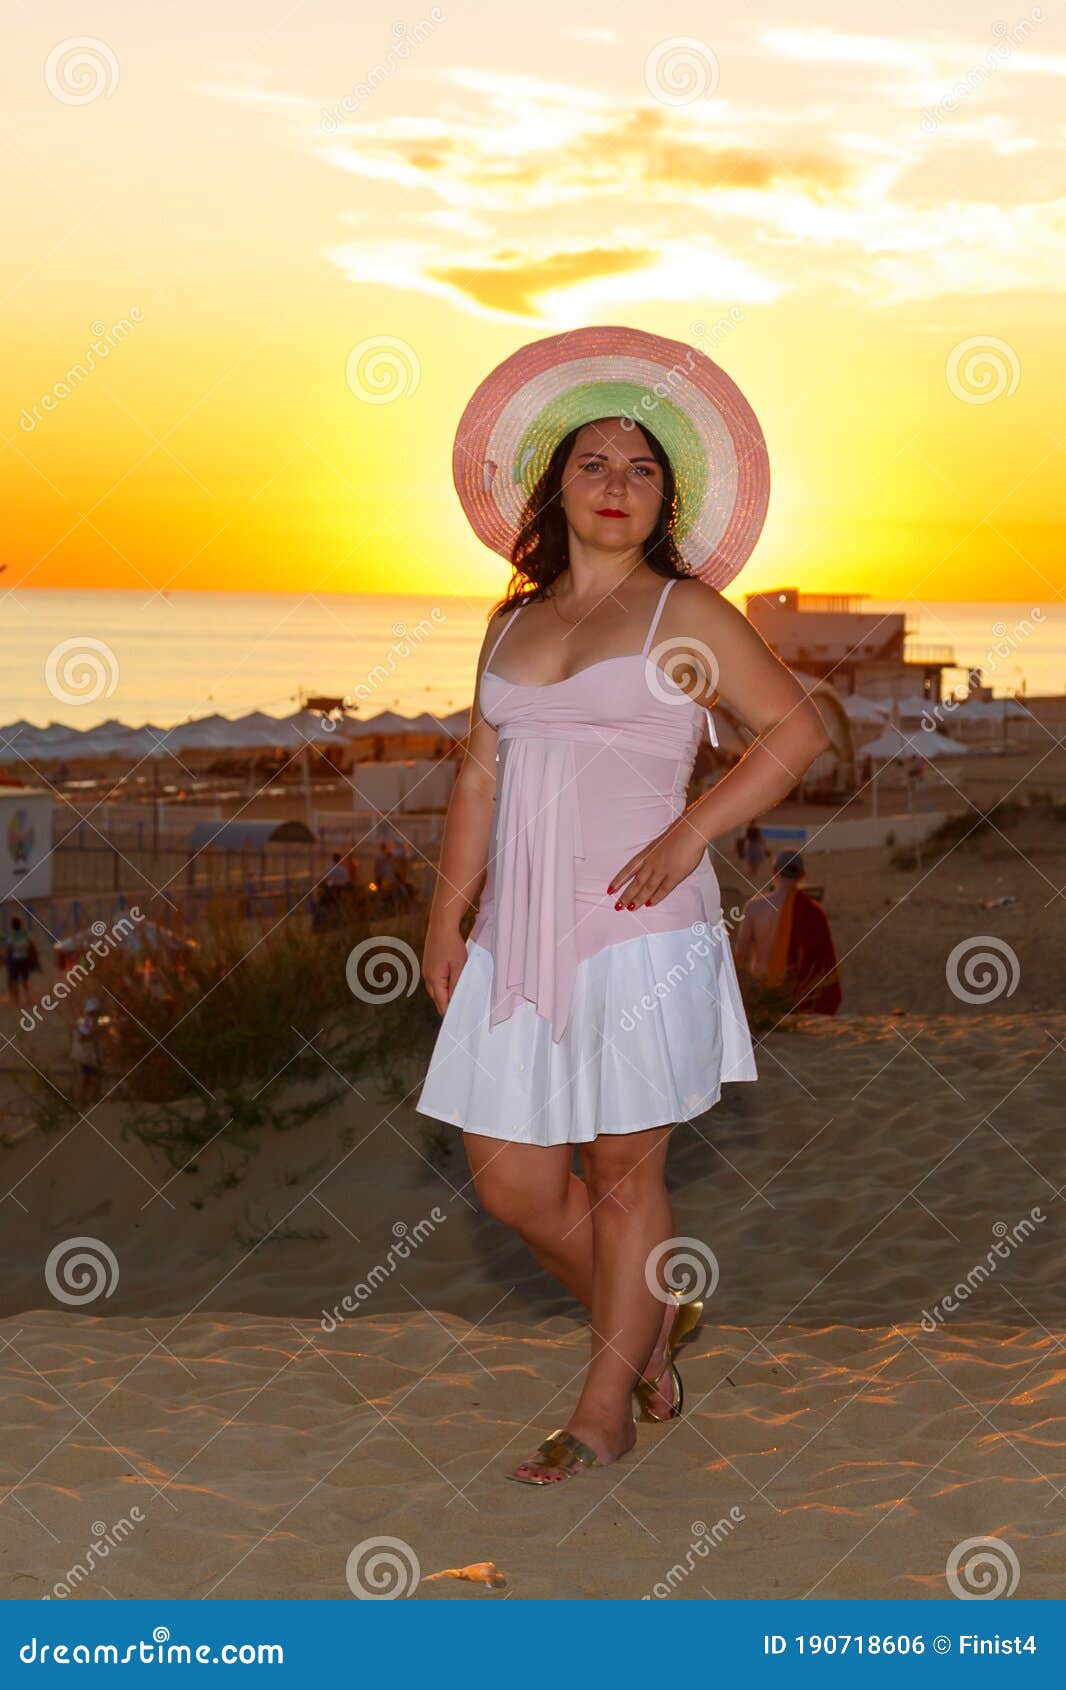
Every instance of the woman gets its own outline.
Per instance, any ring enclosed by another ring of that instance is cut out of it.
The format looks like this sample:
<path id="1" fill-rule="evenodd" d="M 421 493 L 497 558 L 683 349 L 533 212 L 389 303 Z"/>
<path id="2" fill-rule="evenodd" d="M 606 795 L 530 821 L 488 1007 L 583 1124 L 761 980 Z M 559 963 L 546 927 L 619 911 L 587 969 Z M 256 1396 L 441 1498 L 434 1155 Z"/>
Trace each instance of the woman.
<path id="1" fill-rule="evenodd" d="M 592 1313 L 591 1359 L 574 1411 L 509 1478 L 543 1485 L 619 1460 L 636 1442 L 635 1420 L 676 1419 L 684 1400 L 673 1354 L 703 1309 L 666 1290 L 675 1240 L 664 1172 L 671 1127 L 717 1102 L 722 1081 L 757 1078 L 707 843 L 781 800 L 827 741 L 801 686 L 715 588 L 738 571 L 760 531 L 766 504 L 766 456 L 757 422 L 728 376 L 691 347 L 623 328 L 596 328 L 550 338 L 514 354 L 482 384 L 466 409 L 456 440 L 455 484 L 477 533 L 513 563 L 512 592 L 491 619 L 479 661 L 469 740 L 449 806 L 423 961 L 423 980 L 444 1019 L 416 1108 L 460 1127 L 478 1197 Z M 710 699 L 720 692 L 759 735 L 737 766 L 687 811 L 683 800 Z M 465 942 L 459 926 L 485 881 L 476 920 Z M 570 1172 L 574 1144 L 579 1146 L 584 1179 Z"/>

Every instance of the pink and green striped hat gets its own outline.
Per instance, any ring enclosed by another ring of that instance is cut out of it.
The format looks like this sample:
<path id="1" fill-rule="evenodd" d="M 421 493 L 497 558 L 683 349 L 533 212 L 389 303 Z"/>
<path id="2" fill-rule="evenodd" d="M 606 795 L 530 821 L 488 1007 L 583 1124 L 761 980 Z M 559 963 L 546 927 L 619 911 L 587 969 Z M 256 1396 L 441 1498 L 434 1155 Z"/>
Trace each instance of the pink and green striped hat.
<path id="1" fill-rule="evenodd" d="M 463 509 L 480 540 L 510 561 L 525 501 L 546 468 L 556 444 L 572 429 L 604 416 L 627 416 L 655 435 L 670 459 L 677 486 L 676 545 L 691 574 L 720 589 L 737 575 L 754 548 L 764 523 L 769 493 L 769 466 L 765 440 L 756 416 L 736 384 L 717 364 L 693 346 L 622 325 L 575 329 L 526 344 L 500 363 L 478 386 L 461 416 L 453 449 L 453 478 Z"/>

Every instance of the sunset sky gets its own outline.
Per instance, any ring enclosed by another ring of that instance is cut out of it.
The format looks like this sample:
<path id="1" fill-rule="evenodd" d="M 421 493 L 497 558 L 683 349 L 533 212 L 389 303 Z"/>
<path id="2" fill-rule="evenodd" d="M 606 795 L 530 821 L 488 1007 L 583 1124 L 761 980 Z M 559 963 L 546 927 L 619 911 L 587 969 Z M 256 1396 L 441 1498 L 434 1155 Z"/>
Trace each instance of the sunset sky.
<path id="1" fill-rule="evenodd" d="M 548 0 L 534 7 L 454 3 L 393 15 L 329 0 L 70 5 L 11 0 L 3 68 L 5 379 L 2 589 L 69 586 L 498 594 L 509 569 L 468 530 L 451 483 L 451 442 L 465 400 L 490 368 L 524 342 L 581 325 L 624 322 L 699 345 L 737 380 L 760 418 L 770 450 L 771 490 L 767 526 L 737 589 L 863 590 L 883 597 L 1049 601 L 1063 590 L 1066 214 L 1066 21 L 1062 7 L 771 5 L 756 8 L 618 3 L 594 12 Z"/>

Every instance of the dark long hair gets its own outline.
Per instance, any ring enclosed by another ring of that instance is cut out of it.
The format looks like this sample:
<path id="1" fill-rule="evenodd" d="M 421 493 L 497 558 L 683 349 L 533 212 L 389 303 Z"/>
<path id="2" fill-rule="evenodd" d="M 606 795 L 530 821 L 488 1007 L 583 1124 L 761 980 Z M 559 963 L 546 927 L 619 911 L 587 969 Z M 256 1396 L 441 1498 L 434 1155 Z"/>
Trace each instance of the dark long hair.
<path id="1" fill-rule="evenodd" d="M 543 598 L 550 585 L 569 567 L 569 543 L 567 522 L 561 499 L 563 472 L 581 428 L 589 425 L 583 424 L 569 432 L 555 447 L 547 467 L 525 503 L 511 560 L 513 572 L 505 597 L 493 606 L 490 617 L 498 610 L 510 610 L 527 601 Z M 665 578 L 687 577 L 690 573 L 679 552 L 672 532 L 676 514 L 676 483 L 670 460 L 656 436 L 642 423 L 638 426 L 663 473 L 663 499 L 655 525 L 644 543 L 643 561 L 653 572 Z"/>

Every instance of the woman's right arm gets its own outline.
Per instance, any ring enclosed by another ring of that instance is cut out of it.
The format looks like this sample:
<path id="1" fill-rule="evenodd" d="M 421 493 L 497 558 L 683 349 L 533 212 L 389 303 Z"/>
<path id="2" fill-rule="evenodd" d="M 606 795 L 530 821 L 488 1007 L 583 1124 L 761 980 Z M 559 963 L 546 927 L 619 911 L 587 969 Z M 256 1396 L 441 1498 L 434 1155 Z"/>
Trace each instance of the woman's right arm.
<path id="1" fill-rule="evenodd" d="M 496 790 L 496 730 L 485 720 L 480 709 L 480 681 L 487 654 L 501 626 L 499 612 L 489 624 L 478 661 L 469 737 L 448 805 L 422 963 L 422 979 L 439 1012 L 443 1015 L 467 958 L 466 946 L 460 930 L 460 921 L 477 900 L 485 877 Z"/>

